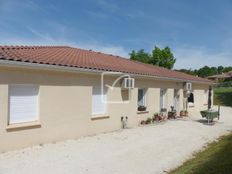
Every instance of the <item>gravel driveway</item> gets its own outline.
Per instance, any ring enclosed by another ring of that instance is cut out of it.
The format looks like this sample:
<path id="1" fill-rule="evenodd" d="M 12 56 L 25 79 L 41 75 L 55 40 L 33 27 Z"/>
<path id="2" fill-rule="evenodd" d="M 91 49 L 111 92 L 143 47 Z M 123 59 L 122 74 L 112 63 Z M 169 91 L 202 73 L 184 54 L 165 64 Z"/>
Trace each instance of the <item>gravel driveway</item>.
<path id="1" fill-rule="evenodd" d="M 187 159 L 191 157 L 192 153 L 202 148 L 205 144 L 214 140 L 220 136 L 232 130 L 232 108 L 223 107 L 221 110 L 221 119 L 213 126 L 206 125 L 200 121 L 201 117 L 198 112 L 189 118 L 179 120 L 175 120 L 149 126 L 117 131 L 112 133 L 103 134 L 95 136 L 82 138 L 77 140 L 70 140 L 53 144 L 48 144 L 0 154 L 0 174 L 49 174 L 53 173 L 58 174 L 84 174 L 86 173 L 97 174 L 159 174 L 179 165 Z"/>

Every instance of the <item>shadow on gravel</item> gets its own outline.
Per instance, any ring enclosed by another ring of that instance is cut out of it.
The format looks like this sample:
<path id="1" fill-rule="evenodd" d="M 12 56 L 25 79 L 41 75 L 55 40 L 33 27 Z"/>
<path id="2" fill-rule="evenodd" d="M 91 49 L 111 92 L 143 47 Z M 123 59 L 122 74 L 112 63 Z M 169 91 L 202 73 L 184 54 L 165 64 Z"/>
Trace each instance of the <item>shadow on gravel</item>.
<path id="1" fill-rule="evenodd" d="M 201 123 L 201 124 L 211 126 L 216 124 L 218 122 L 216 121 L 210 122 L 208 125 L 208 121 L 205 119 L 198 119 L 200 120 L 196 120 L 196 122 Z M 215 120 L 216 120 L 216 119 L 215 118 Z"/>

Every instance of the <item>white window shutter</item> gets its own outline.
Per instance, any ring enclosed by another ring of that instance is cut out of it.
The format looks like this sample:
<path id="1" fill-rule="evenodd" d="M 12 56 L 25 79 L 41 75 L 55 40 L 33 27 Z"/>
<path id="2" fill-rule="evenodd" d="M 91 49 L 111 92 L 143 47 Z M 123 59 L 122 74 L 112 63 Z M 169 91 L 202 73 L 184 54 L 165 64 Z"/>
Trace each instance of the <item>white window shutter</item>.
<path id="1" fill-rule="evenodd" d="M 18 123 L 29 122 L 38 120 L 38 94 L 39 90 L 38 86 L 34 85 L 11 85 L 9 89 L 9 105 L 10 110 L 9 115 L 9 123 L 11 124 Z"/>
<path id="2" fill-rule="evenodd" d="M 160 94 L 160 106 L 161 110 L 163 108 L 165 108 L 166 102 L 165 98 L 166 100 L 166 90 L 165 89 L 161 89 Z"/>
<path id="3" fill-rule="evenodd" d="M 106 104 L 107 103 L 103 102 L 103 100 L 106 101 L 106 96 L 105 92 L 103 95 L 103 99 L 102 97 L 101 88 L 99 87 L 93 87 L 92 92 L 92 114 L 96 115 L 98 114 L 102 114 L 106 113 Z"/>

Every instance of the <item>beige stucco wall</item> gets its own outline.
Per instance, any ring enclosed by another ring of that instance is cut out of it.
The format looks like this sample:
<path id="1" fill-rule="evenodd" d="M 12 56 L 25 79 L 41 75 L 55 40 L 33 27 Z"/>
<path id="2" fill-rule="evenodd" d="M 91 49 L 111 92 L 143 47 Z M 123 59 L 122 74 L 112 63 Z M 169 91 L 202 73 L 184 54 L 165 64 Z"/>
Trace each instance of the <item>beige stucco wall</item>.
<path id="1" fill-rule="evenodd" d="M 170 108 L 173 104 L 174 89 L 180 89 L 180 111 L 183 107 L 183 87 L 182 83 L 162 81 L 140 78 L 135 78 L 135 87 L 131 92 L 131 99 L 129 103 L 115 103 L 107 104 L 107 111 L 106 115 L 110 117 L 106 119 L 92 120 L 92 85 L 100 85 L 100 75 L 90 75 L 74 73 L 69 73 L 39 70 L 30 70 L 0 67 L 0 148 L 0 152 L 19 148 L 37 144 L 58 141 L 68 139 L 73 139 L 88 135 L 92 135 L 103 132 L 113 131 L 121 128 L 121 124 L 120 120 L 121 116 L 128 116 L 128 127 L 136 127 L 139 123 L 142 120 L 152 116 L 156 112 L 160 112 L 160 89 L 163 88 L 167 89 L 167 109 L 170 110 Z M 19 130 L 13 130 L 9 131 L 6 129 L 8 125 L 8 88 L 10 84 L 37 84 L 39 87 L 39 120 L 41 124 L 41 127 L 23 129 Z M 138 88 L 147 88 L 146 100 L 148 113 L 140 114 L 137 113 L 137 106 Z M 120 84 L 112 90 L 108 90 L 107 94 L 107 98 L 113 101 L 122 101 L 125 91 L 121 91 Z M 207 88 L 207 85 L 194 85 L 195 90 L 194 91 L 195 99 L 197 102 L 195 109 L 199 109 L 203 104 L 201 101 L 201 93 L 202 89 Z M 114 77 L 109 77 L 105 80 L 111 85 L 114 79 Z"/>
<path id="2" fill-rule="evenodd" d="M 194 104 L 193 106 L 188 108 L 188 110 L 190 113 L 196 111 L 203 110 L 207 109 L 208 96 L 205 95 L 205 90 L 208 90 L 209 86 L 207 85 L 198 84 L 194 83 L 192 89 L 193 87 L 194 100 Z M 213 94 L 212 96 L 212 106 L 213 104 Z"/>
<path id="3" fill-rule="evenodd" d="M 166 104 L 165 104 L 168 111 L 171 110 L 171 106 L 175 105 L 174 104 L 174 89 L 179 89 L 179 96 L 180 94 L 179 103 L 179 111 L 183 109 L 183 83 L 179 82 L 162 81 L 154 80 L 136 79 L 137 84 L 135 89 L 137 90 L 137 88 L 149 88 L 148 91 L 148 96 L 147 102 L 148 106 L 147 106 L 149 113 L 142 114 L 138 114 L 139 120 L 144 120 L 149 117 L 152 117 L 154 113 L 160 112 L 160 90 L 163 89 L 167 89 L 165 97 Z"/>

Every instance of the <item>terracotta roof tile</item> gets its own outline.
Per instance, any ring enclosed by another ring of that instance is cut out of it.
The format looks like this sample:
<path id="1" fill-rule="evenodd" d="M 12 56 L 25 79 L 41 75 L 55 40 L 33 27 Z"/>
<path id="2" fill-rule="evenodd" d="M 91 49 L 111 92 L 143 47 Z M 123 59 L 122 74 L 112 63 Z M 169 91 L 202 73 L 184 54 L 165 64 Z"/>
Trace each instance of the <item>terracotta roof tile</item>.
<path id="1" fill-rule="evenodd" d="M 120 57 L 121 56 L 115 56 L 98 52 L 85 50 L 66 46 L 0 46 L 0 59 L 15 61 L 28 62 L 33 63 L 55 65 L 62 66 L 75 67 L 89 69 L 101 70 L 108 71 L 113 71 L 146 75 L 162 77 L 175 78 L 184 80 L 188 81 L 211 82 L 212 81 L 198 77 L 175 71 L 169 70 L 165 68 L 160 67 L 146 64 Z"/>

